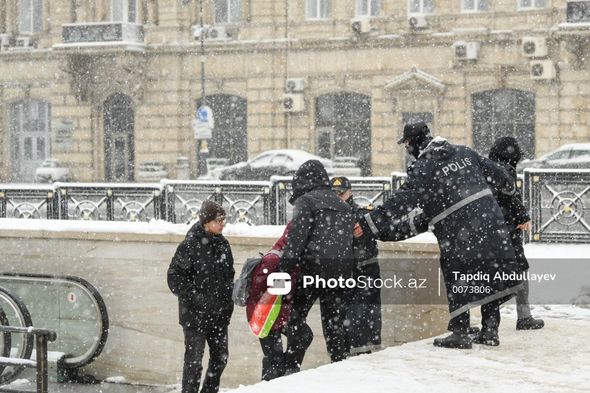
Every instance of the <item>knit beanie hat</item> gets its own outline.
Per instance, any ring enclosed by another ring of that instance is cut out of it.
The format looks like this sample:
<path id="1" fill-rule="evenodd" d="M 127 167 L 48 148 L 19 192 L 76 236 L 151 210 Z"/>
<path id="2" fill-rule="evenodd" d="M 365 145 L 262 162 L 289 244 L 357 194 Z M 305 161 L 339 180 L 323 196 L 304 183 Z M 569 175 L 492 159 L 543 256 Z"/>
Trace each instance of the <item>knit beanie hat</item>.
<path id="1" fill-rule="evenodd" d="M 203 225 L 218 218 L 225 217 L 226 213 L 222 206 L 215 202 L 210 200 L 207 200 L 203 202 L 199 211 L 199 221 L 201 225 Z"/>

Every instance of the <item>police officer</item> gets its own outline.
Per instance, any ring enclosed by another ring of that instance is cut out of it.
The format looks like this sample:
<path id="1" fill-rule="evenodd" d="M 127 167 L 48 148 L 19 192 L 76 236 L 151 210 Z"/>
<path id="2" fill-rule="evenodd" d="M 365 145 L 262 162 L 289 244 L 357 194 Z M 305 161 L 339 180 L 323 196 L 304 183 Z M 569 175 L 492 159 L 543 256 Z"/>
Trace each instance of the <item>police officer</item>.
<path id="1" fill-rule="evenodd" d="M 437 238 L 440 249 L 440 264 L 445 281 L 451 319 L 448 329 L 453 333 L 449 336 L 435 341 L 433 345 L 448 348 L 471 348 L 473 342 L 489 345 L 499 345 L 498 328 L 500 320 L 499 304 L 520 289 L 518 282 L 503 279 L 506 273 L 518 271 L 514 252 L 501 210 L 489 186 L 491 182 L 502 193 L 511 194 L 515 193 L 514 182 L 503 168 L 490 160 L 479 155 L 468 147 L 451 144 L 441 137 L 434 138 L 425 122 L 404 125 L 403 135 L 398 142 L 417 160 L 409 166 L 407 180 L 384 204 L 365 216 L 360 223 L 363 232 L 371 231 L 375 236 L 388 228 L 391 221 L 416 208 L 421 208 L 430 221 L 430 227 Z M 469 309 L 482 305 L 482 329 L 474 340 L 469 334 Z"/>

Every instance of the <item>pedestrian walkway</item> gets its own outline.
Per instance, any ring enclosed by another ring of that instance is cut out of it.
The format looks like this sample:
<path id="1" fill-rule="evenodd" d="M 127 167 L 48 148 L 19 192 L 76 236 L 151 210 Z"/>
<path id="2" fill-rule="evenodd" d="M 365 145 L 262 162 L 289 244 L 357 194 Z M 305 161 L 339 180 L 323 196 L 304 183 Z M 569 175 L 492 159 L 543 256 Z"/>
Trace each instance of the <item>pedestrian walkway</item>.
<path id="1" fill-rule="evenodd" d="M 138 385 L 122 383 L 103 382 L 94 384 L 68 383 L 63 383 L 49 382 L 48 393 L 180 393 L 180 386 L 170 385 Z M 34 393 L 36 390 L 35 370 L 25 370 L 21 375 L 21 377 L 10 384 L 0 387 L 0 392 L 5 393 L 19 393 L 30 392 Z"/>

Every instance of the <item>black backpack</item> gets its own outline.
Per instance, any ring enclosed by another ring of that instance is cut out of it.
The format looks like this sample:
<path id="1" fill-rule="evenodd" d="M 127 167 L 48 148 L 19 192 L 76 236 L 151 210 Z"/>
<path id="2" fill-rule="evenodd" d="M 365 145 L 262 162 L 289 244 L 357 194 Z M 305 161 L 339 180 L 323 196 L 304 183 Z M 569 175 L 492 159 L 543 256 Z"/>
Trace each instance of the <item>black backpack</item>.
<path id="1" fill-rule="evenodd" d="M 249 258 L 244 262 L 243 267 L 239 276 L 235 281 L 232 294 L 232 299 L 235 305 L 242 307 L 246 306 L 247 300 L 250 293 L 252 277 L 252 273 L 258 264 L 261 262 L 264 255 L 261 254 L 257 257 Z M 281 257 L 283 252 L 272 249 L 267 253 L 272 253 Z"/>

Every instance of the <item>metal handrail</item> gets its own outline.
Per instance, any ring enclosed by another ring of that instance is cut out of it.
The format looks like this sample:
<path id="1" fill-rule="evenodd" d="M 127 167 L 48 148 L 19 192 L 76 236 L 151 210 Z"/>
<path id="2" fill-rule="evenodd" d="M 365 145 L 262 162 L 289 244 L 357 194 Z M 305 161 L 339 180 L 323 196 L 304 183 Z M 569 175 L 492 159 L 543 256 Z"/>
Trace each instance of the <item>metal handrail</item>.
<path id="1" fill-rule="evenodd" d="M 52 342 L 56 340 L 57 336 L 56 332 L 48 329 L 28 327 L 0 326 L 0 331 L 10 333 L 21 333 L 25 335 L 32 335 L 35 337 L 36 353 L 36 361 L 31 361 L 27 359 L 0 358 L 0 364 L 7 365 L 17 365 L 21 367 L 36 367 L 36 393 L 48 393 L 48 342 Z"/>

